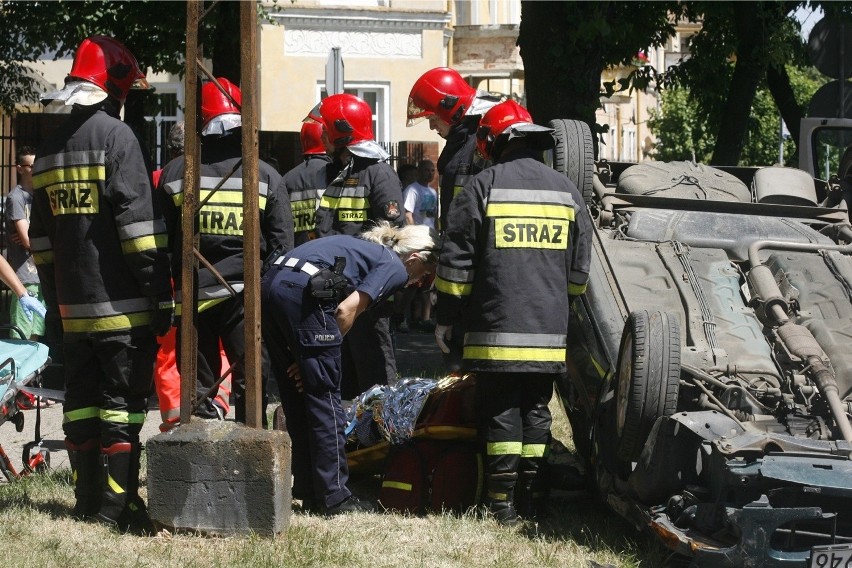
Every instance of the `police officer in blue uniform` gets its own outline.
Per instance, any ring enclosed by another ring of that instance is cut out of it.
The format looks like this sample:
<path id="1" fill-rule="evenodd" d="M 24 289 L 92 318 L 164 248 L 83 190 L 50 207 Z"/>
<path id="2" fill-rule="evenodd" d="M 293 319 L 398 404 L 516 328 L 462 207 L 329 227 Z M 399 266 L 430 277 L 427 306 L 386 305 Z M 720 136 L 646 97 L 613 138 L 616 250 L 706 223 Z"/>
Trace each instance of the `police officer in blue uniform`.
<path id="1" fill-rule="evenodd" d="M 354 497 L 346 486 L 348 479 L 344 433 L 345 419 L 341 404 L 341 343 L 359 315 L 381 303 L 405 286 L 420 281 L 437 267 L 438 234 L 426 226 L 394 227 L 386 221 L 359 236 L 336 235 L 310 241 L 274 260 L 262 279 L 262 312 L 263 336 L 270 353 L 273 373 L 278 383 L 292 444 L 293 496 L 303 501 L 303 508 L 332 515 L 348 512 L 367 511 L 372 507 Z"/>

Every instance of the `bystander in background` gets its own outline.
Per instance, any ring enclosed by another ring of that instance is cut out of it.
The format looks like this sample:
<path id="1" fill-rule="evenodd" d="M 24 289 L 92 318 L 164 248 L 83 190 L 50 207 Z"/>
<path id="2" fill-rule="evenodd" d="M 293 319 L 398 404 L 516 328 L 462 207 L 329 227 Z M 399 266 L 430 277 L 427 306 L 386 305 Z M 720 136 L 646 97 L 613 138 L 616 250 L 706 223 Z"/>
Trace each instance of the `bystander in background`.
<path id="1" fill-rule="evenodd" d="M 35 150 L 28 146 L 21 146 L 16 153 L 16 169 L 18 184 L 9 193 L 6 199 L 4 210 L 6 229 L 9 239 L 6 256 L 10 265 L 30 296 L 43 302 L 37 270 L 30 251 L 30 242 L 28 234 L 32 201 L 32 168 L 35 158 Z M 28 316 L 19 302 L 10 302 L 10 324 L 21 330 L 25 336 L 35 341 L 44 335 L 45 325 L 44 318 L 38 314 Z"/>
<path id="2" fill-rule="evenodd" d="M 436 170 L 434 162 L 429 159 L 423 159 L 418 163 L 416 179 L 404 187 L 403 200 L 407 224 L 424 225 L 434 229 L 438 210 L 438 198 L 437 191 L 429 185 L 435 177 Z M 400 325 L 398 329 L 404 333 L 412 328 L 427 331 L 433 331 L 435 326 L 431 319 L 432 305 L 432 287 L 433 277 L 420 282 L 416 287 L 411 287 L 412 293 L 410 300 L 403 305 L 404 315 L 410 312 L 411 318 L 406 317 Z"/>

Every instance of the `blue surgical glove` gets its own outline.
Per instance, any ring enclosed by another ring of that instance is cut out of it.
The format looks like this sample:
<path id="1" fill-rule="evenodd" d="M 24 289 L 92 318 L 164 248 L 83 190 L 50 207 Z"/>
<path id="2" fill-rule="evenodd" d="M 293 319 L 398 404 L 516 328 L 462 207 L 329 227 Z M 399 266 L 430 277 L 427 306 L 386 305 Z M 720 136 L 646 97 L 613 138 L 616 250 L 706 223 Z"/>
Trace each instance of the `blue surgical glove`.
<path id="1" fill-rule="evenodd" d="M 33 319 L 33 312 L 44 318 L 46 313 L 46 307 L 37 299 L 31 296 L 27 293 L 19 297 L 19 303 L 24 313 L 31 322 Z"/>

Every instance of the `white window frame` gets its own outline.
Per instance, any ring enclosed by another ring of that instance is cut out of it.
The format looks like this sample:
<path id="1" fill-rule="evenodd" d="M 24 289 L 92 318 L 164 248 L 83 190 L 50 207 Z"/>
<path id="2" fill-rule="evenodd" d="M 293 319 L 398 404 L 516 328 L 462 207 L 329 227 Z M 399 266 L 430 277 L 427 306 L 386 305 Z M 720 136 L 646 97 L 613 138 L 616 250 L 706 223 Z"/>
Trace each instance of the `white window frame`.
<path id="1" fill-rule="evenodd" d="M 637 156 L 637 134 L 636 127 L 631 124 L 622 126 L 622 137 L 621 160 L 624 161 L 638 161 Z"/>
<path id="2" fill-rule="evenodd" d="M 358 82 L 356 83 L 344 82 L 344 91 L 350 91 L 354 90 L 356 95 L 362 98 L 364 92 L 373 92 L 377 93 L 376 102 L 377 107 L 373 119 L 377 125 L 374 134 L 377 142 L 386 143 L 391 141 L 391 130 L 389 105 L 390 95 L 390 83 L 368 82 Z M 319 102 L 322 97 L 322 93 L 325 89 L 325 82 L 323 81 L 317 83 L 316 94 L 316 101 Z"/>
<path id="3" fill-rule="evenodd" d="M 178 82 L 171 82 L 167 83 L 151 83 L 151 86 L 155 88 L 155 94 L 159 95 L 170 94 L 175 94 L 177 102 L 176 115 L 164 115 L 160 112 L 155 116 L 145 116 L 145 120 L 154 121 L 156 126 L 156 148 L 165 147 L 167 142 L 162 136 L 160 127 L 162 122 L 166 121 L 177 122 L 184 120 L 184 100 L 185 90 L 183 84 Z"/>

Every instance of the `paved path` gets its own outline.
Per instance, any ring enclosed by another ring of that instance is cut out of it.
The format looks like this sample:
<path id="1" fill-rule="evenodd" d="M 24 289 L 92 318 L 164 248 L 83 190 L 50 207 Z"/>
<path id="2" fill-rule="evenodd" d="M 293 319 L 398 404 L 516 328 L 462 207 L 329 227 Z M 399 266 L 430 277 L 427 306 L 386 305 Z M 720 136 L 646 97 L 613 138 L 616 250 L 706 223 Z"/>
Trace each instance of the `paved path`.
<path id="1" fill-rule="evenodd" d="M 441 357 L 431 333 L 418 332 L 405 334 L 397 333 L 395 338 L 398 370 L 401 376 L 406 377 L 414 376 L 437 377 L 441 375 Z M 63 412 L 61 403 L 57 403 L 41 410 L 41 419 L 40 430 L 43 446 L 49 450 L 52 468 L 69 468 L 62 427 Z M 0 442 L 17 470 L 21 470 L 23 445 L 35 439 L 36 410 L 23 411 L 24 419 L 24 428 L 21 433 L 16 432 L 14 424 L 7 422 L 0 424 Z M 141 435 L 143 441 L 159 433 L 160 417 L 157 409 L 149 411 Z M 5 482 L 5 478 L 0 474 L 0 482 Z"/>

